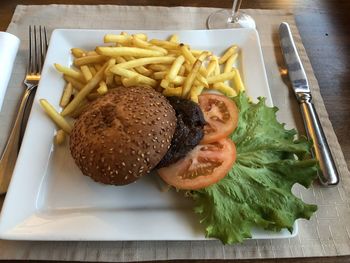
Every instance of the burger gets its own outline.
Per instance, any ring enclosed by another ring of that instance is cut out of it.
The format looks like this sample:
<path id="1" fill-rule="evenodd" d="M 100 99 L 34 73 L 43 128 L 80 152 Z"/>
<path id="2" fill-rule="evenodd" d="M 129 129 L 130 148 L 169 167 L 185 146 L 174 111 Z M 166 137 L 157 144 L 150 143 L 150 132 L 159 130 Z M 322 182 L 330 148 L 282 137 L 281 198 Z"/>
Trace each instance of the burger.
<path id="1" fill-rule="evenodd" d="M 112 90 L 107 94 L 93 101 L 90 105 L 80 116 L 74 124 L 70 137 L 70 150 L 73 158 L 83 174 L 102 184 L 123 185 L 131 183 L 151 172 L 153 169 L 168 166 L 182 158 L 199 143 L 203 136 L 205 121 L 201 110 L 196 103 L 180 98 L 167 98 L 150 87 L 144 86 L 126 88 L 122 86 Z"/>

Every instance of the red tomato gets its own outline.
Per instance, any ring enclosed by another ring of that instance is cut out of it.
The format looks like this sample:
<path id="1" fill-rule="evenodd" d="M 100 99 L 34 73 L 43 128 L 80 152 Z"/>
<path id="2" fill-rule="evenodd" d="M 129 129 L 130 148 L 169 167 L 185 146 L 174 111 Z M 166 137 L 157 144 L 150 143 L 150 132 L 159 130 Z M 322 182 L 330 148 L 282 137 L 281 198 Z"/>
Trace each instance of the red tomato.
<path id="1" fill-rule="evenodd" d="M 203 112 L 205 120 L 207 123 L 204 128 L 204 137 L 201 142 L 201 144 L 205 144 L 215 142 L 230 135 L 234 131 L 237 126 L 238 122 L 238 117 L 239 113 L 236 104 L 230 99 L 225 96 L 214 94 L 206 93 L 199 96 L 199 105 Z"/>
<path id="2" fill-rule="evenodd" d="M 188 153 L 186 157 L 171 165 L 158 170 L 158 173 L 163 180 L 168 184 L 180 189 L 193 190 L 204 188 L 216 183 L 220 180 L 225 177 L 235 162 L 236 158 L 236 148 L 234 143 L 229 139 L 226 138 L 211 144 L 207 144 L 197 145 L 192 151 Z"/>

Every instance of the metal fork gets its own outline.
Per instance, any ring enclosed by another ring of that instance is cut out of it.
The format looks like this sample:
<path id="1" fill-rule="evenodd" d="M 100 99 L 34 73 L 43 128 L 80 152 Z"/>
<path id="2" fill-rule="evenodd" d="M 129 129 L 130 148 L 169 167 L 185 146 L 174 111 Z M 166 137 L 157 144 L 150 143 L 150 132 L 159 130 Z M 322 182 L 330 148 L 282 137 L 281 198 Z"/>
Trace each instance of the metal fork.
<path id="1" fill-rule="evenodd" d="M 29 99 L 32 92 L 36 90 L 41 76 L 41 71 L 43 66 L 48 44 L 46 28 L 41 26 L 29 26 L 29 57 L 26 74 L 25 78 L 23 82 L 25 89 L 10 135 L 0 160 L 0 194 L 6 193 L 13 171 L 17 158 L 21 142 L 21 133 L 23 134 L 25 128 L 25 124 L 23 120 L 28 102 Z"/>

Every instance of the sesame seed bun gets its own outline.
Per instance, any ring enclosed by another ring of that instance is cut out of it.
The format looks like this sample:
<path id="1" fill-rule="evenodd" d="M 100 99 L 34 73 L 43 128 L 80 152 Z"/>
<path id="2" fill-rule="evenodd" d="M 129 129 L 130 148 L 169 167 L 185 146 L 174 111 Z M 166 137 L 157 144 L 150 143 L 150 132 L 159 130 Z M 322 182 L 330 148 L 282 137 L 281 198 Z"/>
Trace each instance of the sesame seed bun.
<path id="1" fill-rule="evenodd" d="M 70 138 L 70 148 L 72 156 L 84 175 L 90 176 L 93 180 L 106 184 L 121 185 L 128 184 L 147 174 L 156 166 L 166 153 L 169 148 L 176 126 L 176 118 L 174 110 L 164 96 L 149 87 L 118 87 L 102 97 L 95 100 L 81 115 L 75 123 Z"/>

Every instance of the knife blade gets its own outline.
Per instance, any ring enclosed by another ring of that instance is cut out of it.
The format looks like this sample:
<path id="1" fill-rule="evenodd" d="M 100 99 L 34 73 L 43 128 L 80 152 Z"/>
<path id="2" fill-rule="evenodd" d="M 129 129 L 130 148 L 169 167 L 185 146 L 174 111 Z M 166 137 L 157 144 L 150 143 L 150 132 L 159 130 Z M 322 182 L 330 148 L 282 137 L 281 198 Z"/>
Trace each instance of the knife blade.
<path id="1" fill-rule="evenodd" d="M 287 67 L 288 73 L 295 95 L 298 101 L 306 130 L 308 138 L 313 141 L 313 147 L 312 152 L 314 156 L 319 161 L 320 170 L 318 174 L 321 184 L 325 186 L 336 186 L 339 182 L 339 175 L 327 141 L 316 111 L 312 101 L 312 95 L 305 71 L 302 64 L 293 39 L 288 23 L 284 22 L 280 25 L 279 30 L 280 42 L 285 63 Z"/>

